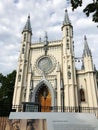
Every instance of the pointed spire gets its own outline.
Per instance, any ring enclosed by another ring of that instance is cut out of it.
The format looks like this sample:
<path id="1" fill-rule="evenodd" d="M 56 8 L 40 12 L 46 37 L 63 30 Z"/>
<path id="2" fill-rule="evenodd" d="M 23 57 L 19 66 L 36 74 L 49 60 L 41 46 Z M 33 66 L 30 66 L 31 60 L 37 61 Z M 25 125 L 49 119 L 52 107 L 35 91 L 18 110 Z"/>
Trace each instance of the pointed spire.
<path id="1" fill-rule="evenodd" d="M 26 31 L 29 31 L 32 35 L 32 30 L 30 20 L 30 15 L 28 15 L 28 18 L 23 30 L 22 33 Z"/>
<path id="2" fill-rule="evenodd" d="M 45 33 L 44 40 L 45 38 L 44 43 L 46 45 L 48 45 L 48 38 L 46 30 Z"/>
<path id="3" fill-rule="evenodd" d="M 65 9 L 65 14 L 64 18 L 63 25 L 70 24 L 72 23 L 70 22 L 68 14 L 67 9 Z"/>
<path id="4" fill-rule="evenodd" d="M 84 36 L 84 45 L 83 56 L 87 56 L 85 55 L 90 56 L 91 56 L 91 50 L 90 50 L 88 45 L 86 36 Z"/>
<path id="5" fill-rule="evenodd" d="M 44 43 L 44 45 L 45 55 L 47 55 L 48 47 L 48 42 L 49 44 L 48 39 L 47 32 L 45 32 Z"/>
<path id="6" fill-rule="evenodd" d="M 41 43 L 41 37 L 39 37 L 39 43 Z"/>

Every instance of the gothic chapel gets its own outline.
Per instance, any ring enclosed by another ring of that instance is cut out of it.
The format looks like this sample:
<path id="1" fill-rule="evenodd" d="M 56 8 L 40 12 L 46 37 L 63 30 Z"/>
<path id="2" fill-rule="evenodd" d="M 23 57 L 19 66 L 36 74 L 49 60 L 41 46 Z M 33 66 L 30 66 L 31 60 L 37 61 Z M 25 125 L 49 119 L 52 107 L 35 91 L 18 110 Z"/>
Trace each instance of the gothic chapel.
<path id="1" fill-rule="evenodd" d="M 82 65 L 80 70 L 76 69 L 75 62 L 76 58 L 74 54 L 73 35 L 73 27 L 69 19 L 68 13 L 66 9 L 63 24 L 61 27 L 62 32 L 62 36 L 61 40 L 53 41 L 48 41 L 48 37 L 46 32 L 45 34 L 44 41 L 43 43 L 40 39 L 39 43 L 32 43 L 31 39 L 32 35 L 32 30 L 30 21 L 30 17 L 29 15 L 26 24 L 23 29 L 22 34 L 21 46 L 19 58 L 18 63 L 16 79 L 14 90 L 13 101 L 13 105 L 21 105 L 23 101 L 24 102 L 38 103 L 42 106 L 47 106 L 54 107 L 52 106 L 65 107 L 98 107 L 98 97 L 97 88 L 96 77 L 95 68 L 93 63 L 92 54 L 90 48 L 89 48 L 86 36 L 84 38 L 84 45 L 83 54 L 81 57 Z M 50 112 L 51 111 L 49 108 L 48 110 L 44 110 Z"/>

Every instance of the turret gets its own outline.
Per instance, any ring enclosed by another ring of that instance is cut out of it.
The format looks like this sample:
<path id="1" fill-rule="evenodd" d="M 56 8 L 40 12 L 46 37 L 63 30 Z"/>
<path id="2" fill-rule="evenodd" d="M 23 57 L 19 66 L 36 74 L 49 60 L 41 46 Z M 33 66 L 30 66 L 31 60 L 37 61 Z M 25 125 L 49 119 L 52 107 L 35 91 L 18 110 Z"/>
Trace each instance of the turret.
<path id="1" fill-rule="evenodd" d="M 22 34 L 23 38 L 22 36 L 22 42 L 31 42 L 32 30 L 30 20 L 30 16 L 28 16 L 27 21 L 23 29 Z"/>
<path id="2" fill-rule="evenodd" d="M 84 43 L 83 58 L 83 69 L 85 73 L 84 79 L 85 83 L 85 87 L 87 91 L 88 95 L 87 102 L 89 107 L 98 107 L 97 90 L 96 92 L 97 88 L 96 79 L 96 74 L 93 72 L 95 72 L 95 68 L 93 63 L 91 50 L 90 49 L 88 45 L 86 36 L 84 36 Z"/>
<path id="3" fill-rule="evenodd" d="M 64 21 L 63 22 L 63 26 L 66 25 L 71 25 L 71 21 L 69 19 L 68 13 L 66 8 L 65 12 Z"/>
<path id="4" fill-rule="evenodd" d="M 93 60 L 92 62 L 92 57 L 91 50 L 90 50 L 88 45 L 86 36 L 84 36 L 84 45 L 83 56 L 83 60 L 85 71 L 93 71 L 94 69 Z"/>
<path id="5" fill-rule="evenodd" d="M 49 44 L 48 39 L 47 32 L 45 32 L 44 41 L 44 45 L 45 55 L 47 55 L 48 47 L 48 42 Z"/>
<path id="6" fill-rule="evenodd" d="M 21 46 L 19 59 L 17 71 L 15 86 L 14 93 L 13 101 L 13 105 L 20 105 L 21 103 L 22 102 L 27 100 L 27 101 L 29 100 L 27 96 L 29 96 L 25 94 L 25 92 L 27 89 L 27 78 L 28 70 L 28 66 L 30 66 L 29 59 L 30 53 L 30 49 L 31 41 L 32 31 L 30 21 L 30 17 L 29 15 L 26 23 L 23 29 L 22 33 L 22 37 Z"/>
<path id="7" fill-rule="evenodd" d="M 27 60 L 28 59 L 28 55 L 31 42 L 32 32 L 32 30 L 30 20 L 30 16 L 28 16 L 27 21 L 23 29 L 22 34 L 22 42 L 21 51 L 23 55 L 24 53 L 24 59 Z"/>
<path id="8" fill-rule="evenodd" d="M 91 50 L 90 50 L 88 45 L 86 36 L 84 36 L 84 46 L 83 55 L 84 57 L 88 56 L 92 57 L 91 52 Z"/>
<path id="9" fill-rule="evenodd" d="M 75 64 L 73 59 L 74 55 L 73 42 L 73 28 L 69 19 L 68 13 L 66 9 L 65 12 L 65 14 L 63 23 L 62 28 L 63 36 L 62 41 L 63 39 L 63 74 L 64 80 L 63 78 L 64 88 L 64 95 L 66 100 L 64 101 L 64 105 L 67 106 L 73 106 L 77 105 L 75 103 L 75 97 L 74 88 L 76 84 L 76 79 Z M 70 92 L 68 93 L 69 90 Z M 70 90 L 69 89 L 70 87 Z"/>
<path id="10" fill-rule="evenodd" d="M 23 29 L 22 34 L 24 32 L 28 32 L 32 34 L 32 30 L 30 20 L 30 15 L 29 15 L 26 23 Z"/>
<path id="11" fill-rule="evenodd" d="M 64 45 L 63 50 L 64 48 L 63 52 L 68 54 L 71 55 L 69 54 L 73 55 L 73 40 L 72 42 L 73 34 L 73 28 L 69 19 L 68 13 L 66 9 L 65 12 L 63 24 L 61 30 L 62 28 L 63 36 L 63 42 L 64 40 L 63 44 L 64 42 L 63 47 Z"/>

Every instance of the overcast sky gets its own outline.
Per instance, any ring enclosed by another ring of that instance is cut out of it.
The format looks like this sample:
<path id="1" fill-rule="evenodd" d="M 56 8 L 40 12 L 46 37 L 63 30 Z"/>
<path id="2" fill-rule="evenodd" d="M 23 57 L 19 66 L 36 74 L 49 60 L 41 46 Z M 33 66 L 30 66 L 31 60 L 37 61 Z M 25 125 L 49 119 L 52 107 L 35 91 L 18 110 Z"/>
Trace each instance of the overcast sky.
<path id="1" fill-rule="evenodd" d="M 0 73 L 2 73 L 5 75 L 11 72 L 17 68 L 18 58 L 20 49 L 21 39 L 21 33 L 24 26 L 27 20 L 27 16 L 30 14 L 31 23 L 33 35 L 32 39 L 32 43 L 35 42 L 39 41 L 39 37 L 42 37 L 42 41 L 44 36 L 44 32 L 47 31 L 48 33 L 48 40 L 59 40 L 63 37 L 62 36 L 61 28 L 64 17 L 64 10 L 67 6 L 69 17 L 73 26 L 74 34 L 75 55 L 77 57 L 81 57 L 83 52 L 84 35 L 86 35 L 90 49 L 91 49 L 94 63 L 95 64 L 97 69 L 98 69 L 98 31 L 97 24 L 93 23 L 91 18 L 87 18 L 83 13 L 82 10 L 85 5 L 92 0 L 86 0 L 82 8 L 79 8 L 73 12 L 71 9 L 70 4 L 67 3 L 66 0 L 0 0 Z"/>

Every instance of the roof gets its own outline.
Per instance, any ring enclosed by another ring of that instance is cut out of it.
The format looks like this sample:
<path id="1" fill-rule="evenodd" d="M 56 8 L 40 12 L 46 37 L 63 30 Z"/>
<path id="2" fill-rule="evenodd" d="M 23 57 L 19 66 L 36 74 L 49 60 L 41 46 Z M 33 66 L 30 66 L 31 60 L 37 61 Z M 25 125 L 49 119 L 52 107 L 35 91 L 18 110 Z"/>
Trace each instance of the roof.
<path id="1" fill-rule="evenodd" d="M 29 31 L 32 35 L 32 30 L 30 20 L 30 15 L 29 15 L 26 23 L 22 32 L 22 33 L 26 31 Z"/>

